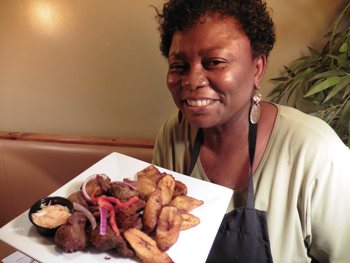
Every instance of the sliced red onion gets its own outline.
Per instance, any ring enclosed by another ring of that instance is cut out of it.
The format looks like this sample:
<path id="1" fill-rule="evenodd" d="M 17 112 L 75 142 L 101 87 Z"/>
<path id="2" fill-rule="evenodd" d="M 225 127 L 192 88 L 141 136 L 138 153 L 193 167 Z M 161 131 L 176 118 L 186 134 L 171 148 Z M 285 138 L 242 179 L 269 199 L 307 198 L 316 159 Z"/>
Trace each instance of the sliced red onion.
<path id="1" fill-rule="evenodd" d="M 104 235 L 106 234 L 107 224 L 107 218 L 106 209 L 103 207 L 99 207 L 100 213 L 100 235 Z"/>
<path id="2" fill-rule="evenodd" d="M 83 212 L 86 217 L 87 217 L 91 224 L 93 230 L 94 229 L 98 226 L 97 225 L 96 220 L 92 213 L 87 209 L 83 206 L 75 202 L 73 202 L 73 205 L 75 210 Z"/>
<path id="3" fill-rule="evenodd" d="M 135 185 L 131 183 L 122 181 L 115 181 L 111 182 L 111 184 L 116 183 L 121 183 L 125 184 L 134 189 L 135 189 L 139 188 Z"/>
<path id="4" fill-rule="evenodd" d="M 82 185 L 81 189 L 83 197 L 84 197 L 84 199 L 90 203 L 94 203 L 91 200 L 90 196 L 89 195 L 86 190 L 86 187 L 87 183 L 91 181 L 92 180 L 96 179 L 97 175 L 101 176 L 105 179 L 104 180 L 108 179 L 108 176 L 104 174 L 94 174 L 90 176 L 84 181 L 84 183 Z"/>

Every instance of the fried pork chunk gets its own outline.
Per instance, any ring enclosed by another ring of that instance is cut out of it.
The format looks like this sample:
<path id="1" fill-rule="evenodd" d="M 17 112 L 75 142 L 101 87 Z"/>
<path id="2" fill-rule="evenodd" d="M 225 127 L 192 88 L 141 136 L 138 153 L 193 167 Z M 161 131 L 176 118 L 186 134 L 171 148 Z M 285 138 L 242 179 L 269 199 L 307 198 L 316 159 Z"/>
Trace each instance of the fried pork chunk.
<path id="1" fill-rule="evenodd" d="M 134 228 L 141 229 L 142 227 L 142 219 L 140 213 L 144 208 L 146 204 L 147 203 L 143 200 L 138 199 L 137 201 L 136 201 L 132 204 L 126 207 L 122 208 L 116 208 L 116 223 L 118 224 L 121 234 L 125 231 L 130 228 Z"/>
<path id="2" fill-rule="evenodd" d="M 87 220 L 83 213 L 76 210 L 68 219 L 66 223 L 61 226 L 57 231 L 54 238 L 55 243 L 63 248 L 64 252 L 68 252 L 71 253 L 80 250 L 84 249 L 89 243 L 85 231 L 86 222 Z"/>
<path id="3" fill-rule="evenodd" d="M 67 198 L 67 199 L 73 203 L 74 202 L 79 204 L 86 208 L 90 207 L 89 206 L 87 202 L 83 196 L 81 192 L 82 191 L 78 191 L 73 193 Z"/>
<path id="4" fill-rule="evenodd" d="M 99 224 L 93 231 L 90 226 L 88 233 L 87 234 L 88 238 L 91 243 L 91 244 L 95 246 L 97 250 L 102 251 L 106 251 L 110 250 L 115 249 L 118 254 L 124 257 L 130 257 L 134 255 L 133 251 L 128 247 L 126 242 L 121 236 L 117 236 L 109 224 L 107 225 L 106 234 L 104 235 L 100 235 L 100 228 Z"/>
<path id="5" fill-rule="evenodd" d="M 146 200 L 147 196 L 147 195 L 137 189 L 135 189 L 129 186 L 124 183 L 111 183 L 110 186 L 111 186 L 109 192 L 110 190 L 111 195 L 118 199 L 122 202 L 128 201 L 130 199 L 135 196 L 142 200 Z"/>

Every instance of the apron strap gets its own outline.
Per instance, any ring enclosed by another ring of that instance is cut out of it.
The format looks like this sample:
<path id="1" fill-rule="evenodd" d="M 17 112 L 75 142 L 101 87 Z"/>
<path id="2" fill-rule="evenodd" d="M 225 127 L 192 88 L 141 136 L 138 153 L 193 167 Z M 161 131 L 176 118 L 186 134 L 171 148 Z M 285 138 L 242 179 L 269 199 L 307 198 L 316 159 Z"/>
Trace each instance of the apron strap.
<path id="1" fill-rule="evenodd" d="M 253 178 L 253 167 L 255 152 L 256 145 L 257 131 L 257 124 L 253 124 L 249 121 L 249 133 L 248 137 L 249 141 L 249 146 L 250 166 L 251 166 L 249 179 L 247 192 L 246 203 L 246 207 L 254 209 L 255 203 L 254 189 Z"/>
<path id="2" fill-rule="evenodd" d="M 249 146 L 250 166 L 251 166 L 249 179 L 247 192 L 246 205 L 247 208 L 253 208 L 254 210 L 255 202 L 254 192 L 253 175 L 253 167 L 255 151 L 256 146 L 257 128 L 257 124 L 253 124 L 249 121 L 249 132 L 248 136 L 249 142 Z M 188 175 L 192 175 L 191 174 L 197 161 L 199 155 L 200 149 L 204 142 L 204 136 L 203 129 L 200 128 L 197 133 L 194 145 L 192 151 L 191 156 L 191 160 L 190 169 Z"/>
<path id="3" fill-rule="evenodd" d="M 190 176 L 194 168 L 197 161 L 199 155 L 200 149 L 204 142 L 204 134 L 202 128 L 199 128 L 198 132 L 197 133 L 192 151 L 191 155 L 191 159 L 190 168 L 188 175 Z"/>

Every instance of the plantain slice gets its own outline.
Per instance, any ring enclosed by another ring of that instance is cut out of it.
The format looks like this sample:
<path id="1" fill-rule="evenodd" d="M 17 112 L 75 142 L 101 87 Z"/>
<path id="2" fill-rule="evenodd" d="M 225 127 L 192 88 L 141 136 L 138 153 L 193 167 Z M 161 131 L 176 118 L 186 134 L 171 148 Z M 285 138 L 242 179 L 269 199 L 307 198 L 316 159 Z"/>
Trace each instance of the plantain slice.
<path id="1" fill-rule="evenodd" d="M 172 199 L 175 188 L 175 181 L 172 175 L 168 174 L 164 174 L 164 175 L 159 181 L 157 185 L 157 187 L 161 189 L 162 206 L 163 205 L 169 204 L 169 203 Z"/>
<path id="2" fill-rule="evenodd" d="M 152 184 L 157 185 L 158 181 L 162 178 L 162 173 L 153 165 L 151 165 L 142 170 L 137 173 L 139 182 L 140 181 L 142 181 L 152 182 Z M 148 178 L 149 180 L 145 179 Z M 141 180 L 140 179 L 141 177 Z"/>
<path id="3" fill-rule="evenodd" d="M 182 220 L 181 231 L 189 229 L 194 227 L 200 224 L 200 219 L 197 217 L 191 214 L 182 214 Z"/>
<path id="4" fill-rule="evenodd" d="M 162 207 L 162 208 L 157 221 L 156 232 L 156 240 L 158 248 L 162 251 L 166 251 L 176 243 L 179 237 L 180 232 L 182 223 L 182 216 L 180 210 L 174 206 L 166 205 Z"/>
<path id="5" fill-rule="evenodd" d="M 144 263 L 173 263 L 173 261 L 166 252 L 161 251 L 157 246 L 157 242 L 143 232 L 135 228 L 130 228 L 124 232 L 124 237 L 129 243 L 134 250 L 139 259 Z"/>
<path id="6" fill-rule="evenodd" d="M 178 197 L 176 196 L 184 195 L 186 196 L 188 191 L 187 186 L 183 183 L 181 181 L 175 180 L 175 189 L 173 194 L 173 198 Z"/>
<path id="7" fill-rule="evenodd" d="M 155 191 L 156 187 L 157 186 L 152 183 L 143 181 L 128 181 L 136 186 L 137 186 L 138 190 L 139 190 L 145 194 L 146 194 L 147 198 L 148 199 L 151 194 Z"/>
<path id="8" fill-rule="evenodd" d="M 158 187 L 150 196 L 148 200 L 144 209 L 143 216 L 143 226 L 144 232 L 148 234 L 153 231 L 156 225 L 158 216 L 160 212 L 162 207 L 161 196 L 161 191 Z"/>
<path id="9" fill-rule="evenodd" d="M 190 213 L 191 211 L 204 203 L 203 201 L 196 199 L 192 197 L 186 196 L 176 196 L 170 203 L 170 205 L 173 205 L 178 208 L 181 212 L 182 213 Z"/>
<path id="10" fill-rule="evenodd" d="M 147 176 L 143 174 L 139 174 L 141 175 L 138 175 L 138 182 L 142 182 L 153 185 L 154 188 L 155 186 L 156 188 L 157 184 L 152 178 L 150 178 Z"/>

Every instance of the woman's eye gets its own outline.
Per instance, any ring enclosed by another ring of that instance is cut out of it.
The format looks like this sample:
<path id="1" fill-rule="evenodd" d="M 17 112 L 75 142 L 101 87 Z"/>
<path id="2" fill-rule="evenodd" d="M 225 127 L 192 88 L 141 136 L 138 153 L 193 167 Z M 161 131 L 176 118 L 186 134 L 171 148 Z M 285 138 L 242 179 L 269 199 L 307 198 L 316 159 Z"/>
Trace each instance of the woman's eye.
<path id="1" fill-rule="evenodd" d="M 209 67 L 215 67 L 222 66 L 224 62 L 225 61 L 217 60 L 212 60 L 207 62 L 206 61 L 206 66 Z"/>
<path id="2" fill-rule="evenodd" d="M 173 63 L 175 64 L 171 64 L 169 68 L 171 72 L 172 71 L 176 71 L 174 72 L 179 71 L 183 71 L 186 67 L 186 65 L 182 63 Z"/>

